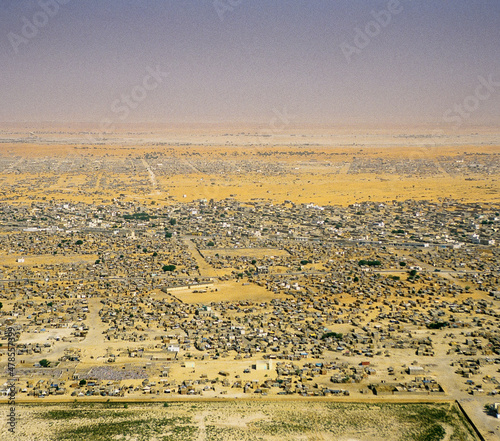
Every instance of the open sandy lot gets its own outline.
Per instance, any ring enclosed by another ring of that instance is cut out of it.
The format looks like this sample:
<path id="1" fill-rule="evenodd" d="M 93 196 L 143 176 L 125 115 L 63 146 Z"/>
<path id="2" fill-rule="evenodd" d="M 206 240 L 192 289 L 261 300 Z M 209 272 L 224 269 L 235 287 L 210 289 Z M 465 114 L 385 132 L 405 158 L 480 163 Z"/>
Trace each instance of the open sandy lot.
<path id="1" fill-rule="evenodd" d="M 207 402 L 180 402 L 152 404 L 129 403 L 99 404 L 35 405 L 19 407 L 21 425 L 15 440 L 61 441 L 71 439 L 77 434 L 83 438 L 97 441 L 122 439 L 133 440 L 150 439 L 223 441 L 265 439 L 270 441 L 286 439 L 344 441 L 408 441 L 426 439 L 436 439 L 474 441 L 478 439 L 453 402 L 438 404 L 405 404 L 317 402 L 300 403 L 291 401 L 285 402 L 253 401 L 242 400 L 230 402 L 217 401 Z M 8 440 L 12 439 L 3 427 L 2 438 Z M 5 413 L 6 409 L 2 405 L 0 412 Z"/>

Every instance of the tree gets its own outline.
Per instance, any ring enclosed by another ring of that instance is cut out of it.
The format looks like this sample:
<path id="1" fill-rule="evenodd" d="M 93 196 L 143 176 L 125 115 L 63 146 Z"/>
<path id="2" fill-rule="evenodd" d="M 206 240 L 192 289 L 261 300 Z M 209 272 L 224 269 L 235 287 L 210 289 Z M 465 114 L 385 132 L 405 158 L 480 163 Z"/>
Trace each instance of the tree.
<path id="1" fill-rule="evenodd" d="M 431 323 L 427 324 L 427 328 L 430 329 L 440 329 L 448 326 L 448 323 L 446 322 L 434 322 L 436 323 Z"/>
<path id="2" fill-rule="evenodd" d="M 42 361 L 41 359 L 39 363 L 40 365 L 40 366 L 45 368 L 49 366 L 50 362 L 46 359 L 42 359 Z"/>
<path id="3" fill-rule="evenodd" d="M 87 383 L 85 379 L 81 379 L 79 383 L 79 386 L 83 386 L 87 384 L 85 383 Z"/>
<path id="4" fill-rule="evenodd" d="M 341 333 L 329 332 L 322 335 L 321 339 L 324 340 L 328 338 L 333 338 L 338 340 L 342 340 L 343 336 L 343 334 Z"/>
<path id="5" fill-rule="evenodd" d="M 170 238 L 172 237 L 172 233 L 171 233 L 167 231 L 165 233 L 165 238 Z"/>
<path id="6" fill-rule="evenodd" d="M 381 262 L 377 260 L 361 260 L 357 263 L 361 266 L 367 265 L 368 266 L 380 266 L 381 264 Z"/>
<path id="7" fill-rule="evenodd" d="M 173 226 L 175 226 L 177 222 L 176 219 L 172 218 L 169 220 L 169 224 Z"/>
<path id="8" fill-rule="evenodd" d="M 175 265 L 164 265 L 162 268 L 164 272 L 171 271 L 175 271 L 176 267 Z"/>
<path id="9" fill-rule="evenodd" d="M 0 304 L 0 311 L 3 307 L 3 305 L 1 301 Z"/>
<path id="10" fill-rule="evenodd" d="M 209 241 L 207 244 L 208 247 L 212 247 L 216 245 L 215 244 L 213 241 Z"/>
<path id="11" fill-rule="evenodd" d="M 399 265 L 402 267 L 406 266 L 406 262 L 402 261 L 401 262 L 400 260 Z"/>
<path id="12" fill-rule="evenodd" d="M 75 244 L 78 245 L 82 245 L 83 244 L 83 240 L 80 240 L 80 239 L 76 241 Z"/>

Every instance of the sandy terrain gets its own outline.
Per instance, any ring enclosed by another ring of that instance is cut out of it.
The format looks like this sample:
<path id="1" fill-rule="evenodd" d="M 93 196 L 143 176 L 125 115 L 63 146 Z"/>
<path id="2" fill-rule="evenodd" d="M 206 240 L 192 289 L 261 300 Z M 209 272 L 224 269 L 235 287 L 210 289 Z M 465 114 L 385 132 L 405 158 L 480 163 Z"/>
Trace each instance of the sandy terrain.
<path id="1" fill-rule="evenodd" d="M 21 418 L 26 422 L 19 430 L 15 440 L 53 441 L 71 439 L 75 432 L 86 439 L 101 440 L 125 439 L 130 440 L 150 439 L 195 440 L 219 440 L 223 441 L 265 439 L 270 441 L 286 439 L 344 441 L 407 441 L 423 439 L 437 439 L 436 434 L 446 441 L 460 440 L 469 441 L 477 440 L 454 403 L 449 402 L 440 404 L 375 404 L 327 402 L 323 401 L 301 403 L 292 401 L 282 402 L 241 400 L 229 402 L 218 401 L 206 402 L 182 402 L 168 403 L 166 408 L 161 404 L 80 404 L 32 406 L 20 406 Z M 2 433 L 3 439 L 13 439 L 3 428 Z M 5 408 L 1 407 L 0 412 L 5 413 Z"/>
<path id="2" fill-rule="evenodd" d="M 393 200 L 450 198 L 467 201 L 495 201 L 499 198 L 500 184 L 494 169 L 485 173 L 484 163 L 498 167 L 500 136 L 494 129 L 482 128 L 482 132 L 449 133 L 431 128 L 413 129 L 406 133 L 404 128 L 376 129 L 370 132 L 366 128 L 292 127 L 268 138 L 261 136 L 266 127 L 224 128 L 216 126 L 195 127 L 181 126 L 147 131 L 139 129 L 127 139 L 122 132 L 116 133 L 119 143 L 109 139 L 100 145 L 67 128 L 61 133 L 55 128 L 38 129 L 36 139 L 24 138 L 28 131 L 5 127 L 0 134 L 0 157 L 5 161 L 0 166 L 0 181 L 3 191 L 3 200 L 28 203 L 37 199 L 66 201 L 105 202 L 120 194 L 131 200 L 149 202 L 189 201 L 204 198 L 217 200 L 232 197 L 244 200 L 257 197 L 279 202 L 290 200 L 296 203 L 336 204 L 343 205 L 366 200 L 387 201 Z M 479 166 L 466 169 L 460 166 L 464 159 L 478 161 Z M 9 139 L 26 141 L 12 143 Z"/>

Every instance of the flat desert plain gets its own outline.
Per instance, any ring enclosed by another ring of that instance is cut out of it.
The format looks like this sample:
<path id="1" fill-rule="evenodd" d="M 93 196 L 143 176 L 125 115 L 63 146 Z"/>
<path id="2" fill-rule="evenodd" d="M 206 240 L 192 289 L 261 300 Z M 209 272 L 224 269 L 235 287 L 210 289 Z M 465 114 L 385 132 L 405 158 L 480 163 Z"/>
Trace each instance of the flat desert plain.
<path id="1" fill-rule="evenodd" d="M 202 198 L 222 199 L 232 197 L 242 200 L 262 198 L 277 202 L 288 200 L 298 203 L 341 205 L 370 200 L 379 201 L 450 198 L 463 201 L 496 201 L 499 196 L 499 157 L 500 135 L 493 129 L 482 128 L 480 134 L 475 131 L 461 132 L 423 127 L 417 130 L 402 127 L 387 129 L 336 128 L 300 126 L 275 131 L 264 125 L 245 127 L 223 127 L 208 125 L 197 129 L 188 126 L 136 128 L 105 134 L 92 127 L 52 127 L 31 131 L 23 127 L 7 127 L 0 131 L 0 184 L 3 200 L 27 203 L 34 200 L 65 200 L 104 203 L 119 195 L 141 202 L 191 201 Z"/>

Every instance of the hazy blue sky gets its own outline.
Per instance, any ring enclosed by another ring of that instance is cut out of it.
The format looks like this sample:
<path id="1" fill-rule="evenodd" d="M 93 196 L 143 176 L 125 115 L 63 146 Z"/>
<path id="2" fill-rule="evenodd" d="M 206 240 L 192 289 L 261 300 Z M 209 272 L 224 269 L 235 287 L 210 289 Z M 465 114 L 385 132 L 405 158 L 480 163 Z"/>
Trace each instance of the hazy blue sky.
<path id="1" fill-rule="evenodd" d="M 331 123 L 367 122 L 386 123 L 425 122 L 451 124 L 458 119 L 467 124 L 500 122 L 500 0 L 399 0 L 287 0 L 61 0 L 55 8 L 56 0 L 0 0 L 0 121 L 40 121 L 181 122 L 268 121 L 275 111 L 286 111 L 296 121 Z M 388 11 L 379 15 L 380 24 L 376 23 L 373 13 Z M 149 71 L 157 69 L 161 72 L 150 77 Z"/>

